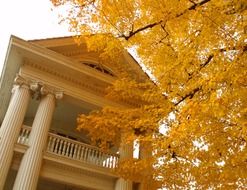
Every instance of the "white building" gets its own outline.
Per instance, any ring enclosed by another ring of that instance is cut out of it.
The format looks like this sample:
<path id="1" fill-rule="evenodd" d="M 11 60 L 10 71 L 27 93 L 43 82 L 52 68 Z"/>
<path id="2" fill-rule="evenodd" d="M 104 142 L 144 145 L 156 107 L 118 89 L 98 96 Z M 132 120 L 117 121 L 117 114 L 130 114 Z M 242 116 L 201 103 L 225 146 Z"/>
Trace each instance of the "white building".
<path id="1" fill-rule="evenodd" d="M 27 41 L 12 36 L 9 45 L 1 78 L 0 91 L 0 190 L 36 190 L 86 190 L 131 190 L 136 188 L 131 182 L 120 179 L 112 173 L 112 168 L 116 167 L 119 157 L 117 153 L 105 154 L 96 147 L 90 145 L 87 136 L 76 131 L 76 116 L 81 113 L 88 113 L 92 110 L 99 109 L 106 105 L 122 107 L 127 105 L 110 101 L 104 98 L 104 89 L 111 84 L 117 77 L 114 73 L 114 66 L 108 67 L 98 64 L 98 53 L 87 52 L 85 44 L 78 45 L 69 37 Z M 129 54 L 125 53 L 123 57 L 124 62 L 129 65 L 133 72 L 141 78 L 146 77 L 139 66 Z M 132 154 L 126 149 L 119 154 Z"/>

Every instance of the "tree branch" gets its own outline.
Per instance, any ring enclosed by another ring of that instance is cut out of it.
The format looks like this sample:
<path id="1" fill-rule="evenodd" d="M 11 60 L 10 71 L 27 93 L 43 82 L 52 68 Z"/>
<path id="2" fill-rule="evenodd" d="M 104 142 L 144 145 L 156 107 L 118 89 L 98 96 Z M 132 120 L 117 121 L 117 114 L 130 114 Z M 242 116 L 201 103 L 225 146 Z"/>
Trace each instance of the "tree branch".
<path id="1" fill-rule="evenodd" d="M 186 9 L 182 12 L 176 15 L 176 17 L 178 17 L 182 15 L 189 10 L 195 10 L 197 7 L 202 6 L 207 3 L 211 1 L 212 0 L 204 0 L 198 3 L 196 3 L 189 1 L 194 4 L 191 6 L 187 9 Z"/>
<path id="2" fill-rule="evenodd" d="M 147 29 L 150 29 L 162 23 L 162 19 L 161 21 L 149 24 L 134 31 L 132 31 L 134 30 L 130 31 L 129 35 L 122 35 L 119 37 L 122 37 L 126 39 L 127 40 L 132 37 L 138 33 Z"/>
<path id="3" fill-rule="evenodd" d="M 209 2 L 210 1 L 212 0 L 204 0 L 200 2 L 192 5 L 192 6 L 187 9 L 190 10 L 194 10 L 199 6 L 201 6 Z"/>
<path id="4" fill-rule="evenodd" d="M 198 87 L 196 88 L 189 93 L 182 97 L 178 102 L 173 105 L 177 106 L 178 105 L 186 99 L 188 98 L 192 99 L 197 92 L 202 88 L 200 87 Z"/>
<path id="5" fill-rule="evenodd" d="M 209 56 L 206 61 L 202 64 L 200 66 L 199 71 L 203 68 L 207 66 L 213 58 L 215 56 L 213 54 L 209 55 Z"/>

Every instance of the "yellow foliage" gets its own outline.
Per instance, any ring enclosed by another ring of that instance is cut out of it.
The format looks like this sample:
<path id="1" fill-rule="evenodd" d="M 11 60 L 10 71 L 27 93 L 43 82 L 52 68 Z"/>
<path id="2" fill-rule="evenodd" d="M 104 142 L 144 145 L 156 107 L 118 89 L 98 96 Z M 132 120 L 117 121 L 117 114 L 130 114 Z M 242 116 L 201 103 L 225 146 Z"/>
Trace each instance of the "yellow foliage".
<path id="1" fill-rule="evenodd" d="M 143 160 L 129 160 L 120 164 L 118 171 L 119 175 L 141 182 L 145 177 L 149 178 L 150 188 L 163 187 L 170 189 L 189 189 L 193 187 L 197 189 L 246 189 L 247 179 L 247 55 L 247 0 L 103 0 L 52 0 L 55 7 L 67 7 L 68 14 L 64 16 L 64 20 L 70 22 L 70 29 L 80 36 L 85 37 L 90 51 L 97 51 L 101 53 L 101 58 L 107 62 L 115 63 L 119 69 L 119 78 L 111 88 L 107 89 L 107 97 L 117 101 L 131 102 L 132 107 L 127 109 L 111 108 L 104 108 L 100 111 L 94 112 L 89 115 L 81 115 L 78 119 L 78 129 L 87 131 L 93 142 L 106 149 L 120 144 L 120 134 L 126 133 L 126 143 L 137 139 L 152 145 L 153 153 L 152 159 L 147 162 Z M 154 82 L 137 80 L 129 74 L 128 68 L 121 63 L 122 49 L 135 47 L 140 58 L 145 65 L 155 77 Z M 164 134 L 159 132 L 160 126 L 165 126 L 167 130 Z M 148 177 L 140 174 L 146 174 L 145 169 L 150 174 Z"/>

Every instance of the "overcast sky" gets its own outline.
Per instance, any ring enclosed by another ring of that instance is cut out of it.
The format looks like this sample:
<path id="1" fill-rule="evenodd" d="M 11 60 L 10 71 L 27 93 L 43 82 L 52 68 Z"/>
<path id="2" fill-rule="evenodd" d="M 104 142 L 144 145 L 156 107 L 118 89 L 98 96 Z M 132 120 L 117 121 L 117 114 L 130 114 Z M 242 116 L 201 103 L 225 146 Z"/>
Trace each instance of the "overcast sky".
<path id="1" fill-rule="evenodd" d="M 66 36 L 70 35 L 65 25 L 59 25 L 58 14 L 51 10 L 52 6 L 49 0 L 3 0 L 0 5 L 0 72 L 2 69 L 8 44 L 9 38 L 11 34 L 23 39 L 27 40 L 32 39 L 40 39 L 53 37 Z"/>

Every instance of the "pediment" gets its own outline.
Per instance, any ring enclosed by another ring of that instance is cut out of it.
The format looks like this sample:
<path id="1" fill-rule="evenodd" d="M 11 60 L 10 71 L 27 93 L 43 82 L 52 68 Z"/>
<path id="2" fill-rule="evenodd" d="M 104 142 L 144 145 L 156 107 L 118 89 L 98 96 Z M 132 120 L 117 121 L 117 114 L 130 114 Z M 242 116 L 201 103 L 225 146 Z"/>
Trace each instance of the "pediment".
<path id="1" fill-rule="evenodd" d="M 95 70 L 109 76 L 114 77 L 118 77 L 116 65 L 115 65 L 111 63 L 103 63 L 100 58 L 100 54 L 96 52 L 89 52 L 87 49 L 86 43 L 83 43 L 83 42 L 79 45 L 74 41 L 73 37 L 63 37 L 59 38 L 54 38 L 38 40 L 33 40 L 29 42 L 31 42 L 38 45 L 51 50 L 55 52 L 63 55 L 78 63 L 78 67 L 80 64 L 84 65 L 93 70 Z M 127 51 L 123 51 L 123 55 L 122 59 L 124 64 L 128 64 L 128 68 L 130 68 L 130 71 L 134 77 L 141 81 L 147 79 L 147 76 L 140 66 L 136 61 Z"/>

